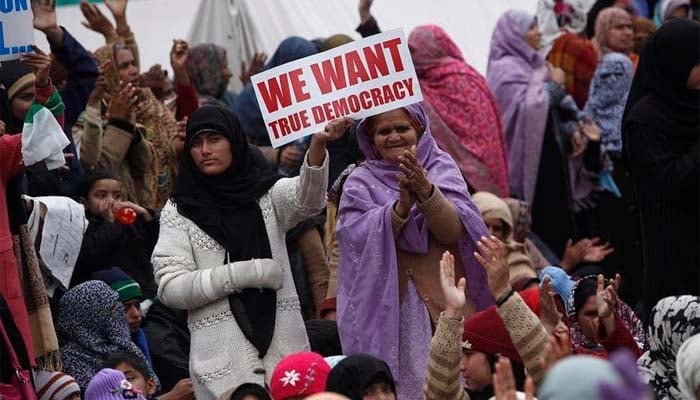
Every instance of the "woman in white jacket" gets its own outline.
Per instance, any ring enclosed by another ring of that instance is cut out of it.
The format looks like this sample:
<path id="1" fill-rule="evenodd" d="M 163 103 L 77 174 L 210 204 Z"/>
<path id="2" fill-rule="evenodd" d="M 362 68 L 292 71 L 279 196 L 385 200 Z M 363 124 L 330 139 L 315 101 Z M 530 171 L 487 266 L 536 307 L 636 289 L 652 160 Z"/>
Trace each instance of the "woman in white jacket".
<path id="1" fill-rule="evenodd" d="M 160 236 L 153 254 L 153 262 L 159 297 L 168 306 L 188 310 L 188 326 L 191 333 L 190 372 L 197 400 L 215 399 L 227 391 L 247 382 L 265 385 L 277 362 L 288 354 L 309 348 L 285 245 L 285 232 L 299 222 L 320 212 L 324 205 L 328 176 L 328 158 L 325 142 L 341 137 L 352 120 L 347 119 L 334 121 L 324 131 L 314 135 L 299 176 L 295 178 L 283 178 L 257 165 L 237 119 L 229 110 L 216 106 L 204 106 L 191 115 L 187 126 L 185 151 L 171 199 L 162 210 Z"/>

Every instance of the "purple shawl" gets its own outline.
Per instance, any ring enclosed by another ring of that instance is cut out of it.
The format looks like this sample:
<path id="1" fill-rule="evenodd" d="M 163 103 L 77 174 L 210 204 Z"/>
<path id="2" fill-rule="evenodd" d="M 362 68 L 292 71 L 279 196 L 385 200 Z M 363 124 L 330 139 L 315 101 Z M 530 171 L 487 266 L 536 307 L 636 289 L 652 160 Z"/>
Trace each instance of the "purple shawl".
<path id="1" fill-rule="evenodd" d="M 548 73 L 543 57 L 525 41 L 524 36 L 535 21 L 533 16 L 520 11 L 508 11 L 502 15 L 498 21 L 492 37 L 487 76 L 487 82 L 495 97 L 500 108 L 507 145 L 509 177 L 511 196 L 532 203 L 538 174 L 538 170 L 549 105 L 549 96 L 545 86 Z"/>
<path id="2" fill-rule="evenodd" d="M 392 227 L 392 208 L 398 197 L 398 165 L 379 158 L 369 137 L 366 119 L 358 125 L 357 136 L 360 148 L 368 160 L 356 168 L 346 181 L 340 205 L 337 234 L 340 250 L 337 302 L 338 324 L 344 354 L 369 353 L 388 362 L 394 376 L 399 377 L 399 333 L 400 315 L 397 249 L 417 253 L 427 253 L 429 232 L 424 216 L 414 206 L 400 236 L 395 238 Z M 404 107 L 415 120 L 426 128 L 417 145 L 418 155 L 431 180 L 454 205 L 459 215 L 466 234 L 458 246 L 468 283 L 468 292 L 478 311 L 495 303 L 488 287 L 486 273 L 473 256 L 476 241 L 489 233 L 480 214 L 470 199 L 465 182 L 458 167 L 450 155 L 438 148 L 431 134 L 427 115 L 419 103 Z M 435 259 L 435 274 L 439 273 L 439 260 Z M 404 323 L 411 322 L 411 316 L 403 316 Z"/>

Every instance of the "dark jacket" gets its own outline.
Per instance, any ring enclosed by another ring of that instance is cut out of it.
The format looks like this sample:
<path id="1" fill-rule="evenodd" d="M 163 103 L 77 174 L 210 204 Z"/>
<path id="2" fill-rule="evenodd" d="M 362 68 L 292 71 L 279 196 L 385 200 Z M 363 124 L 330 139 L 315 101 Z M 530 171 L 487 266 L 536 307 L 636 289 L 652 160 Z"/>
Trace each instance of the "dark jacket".
<path id="1" fill-rule="evenodd" d="M 99 75 L 98 67 L 90 53 L 63 27 L 63 43 L 59 46 L 51 45 L 51 51 L 57 61 L 65 67 L 67 74 L 65 85 L 59 92 L 65 105 L 65 120 L 63 128 L 66 135 L 70 142 L 65 151 L 77 155 L 72 159 L 67 161 L 70 168 L 68 174 L 59 176 L 65 193 L 71 193 L 80 181 L 81 169 L 72 135 L 72 127 L 85 108 L 89 97 L 94 87 L 95 82 Z"/>
<path id="2" fill-rule="evenodd" d="M 156 286 L 150 258 L 158 238 L 159 230 L 159 219 L 155 216 L 149 223 L 139 219 L 132 225 L 125 225 L 109 222 L 97 217 L 88 215 L 89 224 L 84 236 L 79 256 L 71 280 L 70 286 L 72 287 L 88 280 L 95 271 L 117 266 L 138 282 L 145 298 L 155 297 L 156 292 Z"/>

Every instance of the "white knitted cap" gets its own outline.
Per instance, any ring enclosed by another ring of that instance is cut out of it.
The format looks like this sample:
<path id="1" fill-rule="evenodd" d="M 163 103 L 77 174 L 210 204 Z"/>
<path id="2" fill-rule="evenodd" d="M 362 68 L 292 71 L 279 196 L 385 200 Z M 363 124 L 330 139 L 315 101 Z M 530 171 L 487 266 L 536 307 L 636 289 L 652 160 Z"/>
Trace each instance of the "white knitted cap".
<path id="1" fill-rule="evenodd" d="M 77 392 L 80 393 L 80 388 L 76 381 L 70 376 L 60 372 L 36 371 L 34 374 L 34 378 L 37 395 L 38 400 L 64 400 L 69 396 Z"/>

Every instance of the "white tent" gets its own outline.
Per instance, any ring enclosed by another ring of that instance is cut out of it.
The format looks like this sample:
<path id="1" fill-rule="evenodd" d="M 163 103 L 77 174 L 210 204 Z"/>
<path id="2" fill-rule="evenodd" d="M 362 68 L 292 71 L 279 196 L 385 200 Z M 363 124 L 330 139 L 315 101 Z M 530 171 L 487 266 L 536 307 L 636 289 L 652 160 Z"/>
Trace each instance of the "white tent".
<path id="1" fill-rule="evenodd" d="M 192 45 L 208 42 L 219 44 L 227 48 L 231 70 L 237 74 L 241 60 L 249 60 L 255 51 L 263 51 L 271 55 L 280 41 L 289 36 L 295 35 L 311 39 L 343 33 L 359 38 L 355 30 L 359 23 L 358 0 L 131 0 L 126 13 L 140 47 L 142 70 L 156 63 L 169 68 L 169 51 L 173 38 L 186 38 Z M 483 73 L 486 69 L 491 33 L 499 16 L 508 9 L 520 9 L 534 13 L 538 0 L 375 0 L 372 11 L 382 30 L 402 27 L 407 36 L 414 27 L 424 24 L 435 24 L 444 28 L 461 49 L 467 61 Z M 59 23 L 67 28 L 88 49 L 95 49 L 104 43 L 99 35 L 84 28 L 80 23 L 83 19 L 77 5 L 58 8 Z M 37 42 L 44 48 L 48 47 L 42 35 L 37 32 Z M 237 79 L 232 79 L 232 89 L 241 87 Z M 99 6 L 107 13 L 105 6 Z"/>

